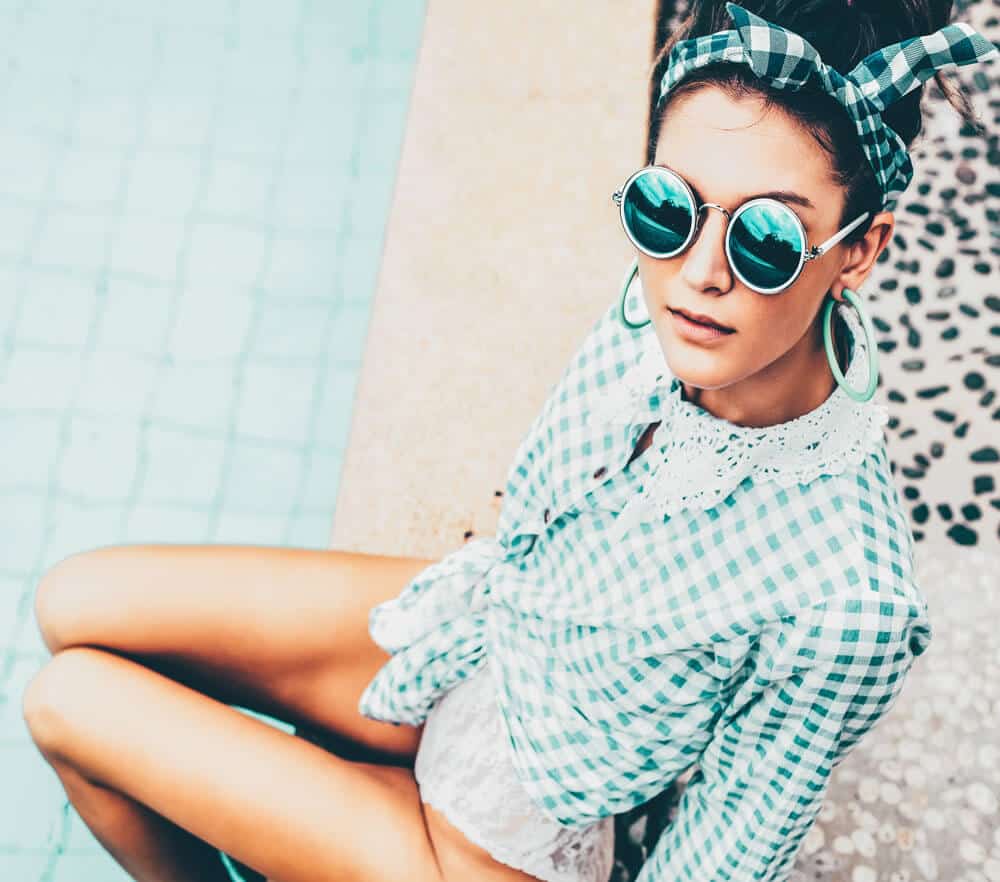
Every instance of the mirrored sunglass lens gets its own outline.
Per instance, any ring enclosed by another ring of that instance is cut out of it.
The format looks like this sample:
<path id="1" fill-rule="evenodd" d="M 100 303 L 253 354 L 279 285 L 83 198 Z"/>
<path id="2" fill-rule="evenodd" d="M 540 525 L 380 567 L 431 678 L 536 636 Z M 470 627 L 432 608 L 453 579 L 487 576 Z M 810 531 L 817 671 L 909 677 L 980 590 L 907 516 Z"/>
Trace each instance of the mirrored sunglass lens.
<path id="1" fill-rule="evenodd" d="M 681 182 L 672 175 L 653 170 L 645 172 L 632 181 L 625 194 L 623 202 L 623 214 L 625 222 L 633 237 L 646 249 L 660 255 L 672 254 L 682 246 L 690 233 L 694 209 L 687 193 Z"/>
<path id="2" fill-rule="evenodd" d="M 747 284 L 755 288 L 772 289 L 787 283 L 796 273 L 805 248 L 802 233 L 791 210 L 780 203 L 759 203 L 743 211 L 730 225 L 730 251 L 735 268 Z"/>

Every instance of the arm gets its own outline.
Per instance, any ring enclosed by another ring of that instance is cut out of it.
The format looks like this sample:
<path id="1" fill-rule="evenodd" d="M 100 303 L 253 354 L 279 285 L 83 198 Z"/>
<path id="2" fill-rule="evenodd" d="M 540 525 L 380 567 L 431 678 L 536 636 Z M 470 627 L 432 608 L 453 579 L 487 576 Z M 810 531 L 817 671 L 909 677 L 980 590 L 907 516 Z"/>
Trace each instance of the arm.
<path id="1" fill-rule="evenodd" d="M 683 792 L 676 818 L 663 832 L 635 882 L 782 882 L 789 877 L 798 848 L 822 805 L 832 771 L 860 739 L 895 703 L 916 654 L 922 652 L 930 629 L 921 607 L 873 593 L 870 599 L 844 599 L 824 618 L 818 643 L 826 651 L 798 653 L 781 678 L 771 680 L 721 723 L 700 758 L 699 767 Z M 771 659 L 762 659 L 745 687 L 768 675 Z"/>

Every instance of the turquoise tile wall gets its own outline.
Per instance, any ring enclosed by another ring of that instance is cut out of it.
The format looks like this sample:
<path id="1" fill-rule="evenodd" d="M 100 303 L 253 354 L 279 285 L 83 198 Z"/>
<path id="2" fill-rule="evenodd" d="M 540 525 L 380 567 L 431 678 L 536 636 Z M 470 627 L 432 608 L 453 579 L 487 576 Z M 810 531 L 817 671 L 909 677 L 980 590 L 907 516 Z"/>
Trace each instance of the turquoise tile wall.
<path id="1" fill-rule="evenodd" d="M 33 590 L 45 569 L 72 553 L 104 545 L 145 542 L 240 543 L 328 548 L 339 478 L 425 11 L 422 0 L 274 3 L 173 0 L 162 4 L 130 0 L 31 0 L 0 4 L 0 388 L 0 868 L 4 882 L 106 882 L 129 878 L 89 833 L 27 735 L 20 708 L 24 687 L 49 656 L 33 619 Z"/>

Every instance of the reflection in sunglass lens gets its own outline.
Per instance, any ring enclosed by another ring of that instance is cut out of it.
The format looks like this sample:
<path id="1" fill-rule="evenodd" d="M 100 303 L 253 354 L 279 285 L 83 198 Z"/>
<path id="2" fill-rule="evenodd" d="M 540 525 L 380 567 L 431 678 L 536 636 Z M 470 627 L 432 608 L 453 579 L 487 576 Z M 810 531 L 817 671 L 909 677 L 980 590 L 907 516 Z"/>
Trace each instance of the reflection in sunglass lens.
<path id="1" fill-rule="evenodd" d="M 757 203 L 741 212 L 730 226 L 730 249 L 734 267 L 748 285 L 761 289 L 774 289 L 784 284 L 795 275 L 805 248 L 802 232 L 789 208 L 779 202 Z"/>
<path id="2" fill-rule="evenodd" d="M 652 170 L 643 173 L 633 180 L 623 197 L 623 214 L 626 225 L 638 242 L 647 250 L 661 256 L 668 256 L 679 250 L 687 239 L 691 229 L 695 209 L 686 190 L 677 178 L 661 170 Z"/>

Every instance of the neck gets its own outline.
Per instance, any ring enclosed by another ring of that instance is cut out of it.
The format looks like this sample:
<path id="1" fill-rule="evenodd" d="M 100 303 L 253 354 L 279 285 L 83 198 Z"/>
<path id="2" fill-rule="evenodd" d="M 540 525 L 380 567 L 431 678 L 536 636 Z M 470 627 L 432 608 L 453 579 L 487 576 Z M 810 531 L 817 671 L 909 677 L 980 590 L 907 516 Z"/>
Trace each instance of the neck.
<path id="1" fill-rule="evenodd" d="M 789 421 L 820 407 L 836 389 L 836 381 L 830 369 L 821 339 L 817 349 L 811 334 L 807 334 L 797 345 L 760 371 L 739 381 L 718 389 L 701 389 L 682 382 L 682 394 L 684 399 L 695 404 L 715 416 L 737 425 L 748 427 L 765 427 Z M 838 353 L 838 359 L 842 372 L 846 371 L 846 359 Z"/>

